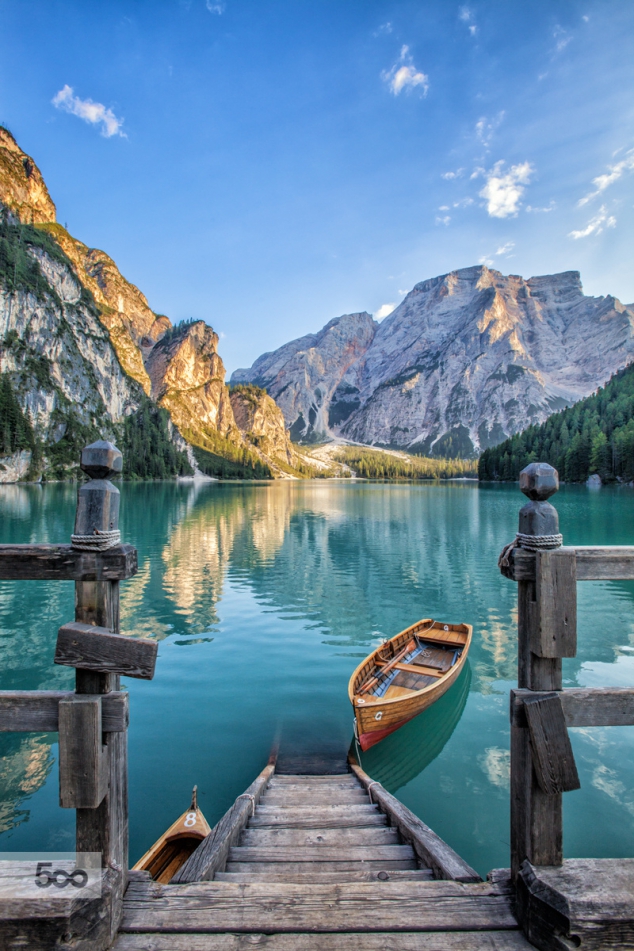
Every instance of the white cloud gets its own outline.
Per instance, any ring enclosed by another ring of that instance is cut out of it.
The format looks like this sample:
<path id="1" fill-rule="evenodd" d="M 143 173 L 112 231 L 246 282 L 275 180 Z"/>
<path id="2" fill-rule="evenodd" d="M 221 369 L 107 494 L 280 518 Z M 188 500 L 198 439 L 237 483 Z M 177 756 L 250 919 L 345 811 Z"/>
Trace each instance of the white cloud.
<path id="1" fill-rule="evenodd" d="M 616 218 L 607 214 L 606 206 L 602 205 L 597 215 L 589 221 L 584 229 L 571 231 L 568 236 L 576 240 L 595 234 L 601 234 L 605 228 L 615 227 L 616 223 Z"/>
<path id="2" fill-rule="evenodd" d="M 563 28 L 558 24 L 553 31 L 553 37 L 556 43 L 555 48 L 556 52 L 561 52 L 570 43 L 572 36 Z"/>
<path id="3" fill-rule="evenodd" d="M 492 217 L 503 218 L 517 215 L 520 205 L 520 201 L 534 169 L 528 161 L 511 167 L 507 172 L 502 172 L 503 161 L 498 161 L 488 174 L 486 183 L 479 195 L 487 201 L 487 212 Z"/>
<path id="4" fill-rule="evenodd" d="M 486 169 L 482 167 L 476 167 L 470 176 L 470 180 L 474 180 L 486 174 Z"/>
<path id="5" fill-rule="evenodd" d="M 373 36 L 377 37 L 382 34 L 391 34 L 393 31 L 393 27 L 391 22 L 387 22 L 380 25 L 378 29 L 374 32 Z"/>
<path id="6" fill-rule="evenodd" d="M 436 216 L 435 221 L 436 224 L 442 224 L 446 226 L 450 223 L 451 219 L 452 218 L 448 215 L 444 216 Z"/>
<path id="7" fill-rule="evenodd" d="M 409 52 L 409 46 L 403 45 L 398 61 L 391 70 L 382 72 L 381 77 L 388 85 L 393 95 L 398 95 L 404 89 L 410 90 L 416 87 L 421 87 L 422 94 L 426 97 L 429 87 L 429 77 L 425 74 L 416 70 Z"/>
<path id="8" fill-rule="evenodd" d="M 506 113 L 502 110 L 494 117 L 489 119 L 485 116 L 481 117 L 477 122 L 475 126 L 476 137 L 487 149 L 495 132 L 502 122 Z"/>
<path id="9" fill-rule="evenodd" d="M 76 116 L 91 124 L 102 124 L 101 134 L 105 137 L 111 137 L 115 135 L 126 137 L 121 128 L 124 120 L 116 117 L 111 109 L 107 108 L 102 104 L 89 99 L 83 100 L 74 95 L 73 88 L 67 84 L 53 97 L 52 102 L 54 106 Z"/>
<path id="10" fill-rule="evenodd" d="M 226 4 L 223 2 L 219 2 L 219 0 L 206 0 L 206 6 L 207 10 L 213 14 L 219 15 L 223 14 L 226 8 Z"/>
<path id="11" fill-rule="evenodd" d="M 462 177 L 465 170 L 464 168 L 460 168 L 455 171 L 451 171 L 447 172 L 441 174 L 441 177 L 446 180 L 453 180 Z"/>
<path id="12" fill-rule="evenodd" d="M 626 157 L 614 165 L 608 166 L 608 172 L 594 178 L 592 183 L 597 189 L 579 200 L 578 205 L 581 207 L 599 195 L 607 188 L 621 177 L 626 172 L 634 170 L 634 149 L 630 149 L 626 154 Z"/>
<path id="13" fill-rule="evenodd" d="M 492 259 L 485 256 L 481 256 L 478 261 L 478 263 L 486 266 L 489 267 L 493 266 L 494 262 Z"/>
<path id="14" fill-rule="evenodd" d="M 410 290 L 406 289 L 398 289 L 398 291 L 399 295 L 404 296 L 408 294 Z"/>
<path id="15" fill-rule="evenodd" d="M 589 16 L 585 15 L 583 15 L 582 18 L 584 22 L 589 22 Z"/>
<path id="16" fill-rule="evenodd" d="M 474 199 L 470 197 L 466 197 L 453 203 L 453 207 L 456 208 L 463 207 L 467 207 L 474 204 Z"/>
<path id="17" fill-rule="evenodd" d="M 506 256 L 515 246 L 515 242 L 509 241 L 504 244 L 497 249 L 495 253 L 496 256 Z"/>
<path id="18" fill-rule="evenodd" d="M 394 303 L 387 303 L 382 305 L 374 314 L 374 318 L 378 321 L 382 320 L 394 311 L 396 304 Z"/>
<path id="19" fill-rule="evenodd" d="M 543 207 L 537 207 L 529 205 L 526 206 L 525 211 L 531 213 L 547 213 L 553 211 L 556 207 L 556 202 L 553 200 L 551 200 L 550 205 Z"/>
<path id="20" fill-rule="evenodd" d="M 477 26 L 475 23 L 475 18 L 473 12 L 466 6 L 461 6 L 459 13 L 459 19 L 467 25 L 471 35 L 475 36 L 477 32 Z"/>

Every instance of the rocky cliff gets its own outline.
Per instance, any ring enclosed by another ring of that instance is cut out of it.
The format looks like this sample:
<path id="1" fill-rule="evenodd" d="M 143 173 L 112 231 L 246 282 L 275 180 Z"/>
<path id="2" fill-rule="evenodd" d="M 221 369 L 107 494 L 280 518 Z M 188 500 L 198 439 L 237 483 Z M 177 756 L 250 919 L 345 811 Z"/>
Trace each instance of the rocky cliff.
<path id="1" fill-rule="evenodd" d="M 23 413 L 35 430 L 30 442 L 43 449 L 42 467 L 59 478 L 77 457 L 77 446 L 97 432 L 117 438 L 119 425 L 138 414 L 148 397 L 170 413 L 170 435 L 180 449 L 187 450 L 186 442 L 209 450 L 211 438 L 214 453 L 241 461 L 240 466 L 285 475 L 275 464 L 276 447 L 267 458 L 235 421 L 222 362 L 217 350 L 218 336 L 202 320 L 173 328 L 168 318 L 153 312 L 141 291 L 122 276 L 111 257 L 78 241 L 56 222 L 56 211 L 41 174 L 30 156 L 25 154 L 8 131 L 0 127 L 0 373 L 9 379 Z M 24 476 L 25 467 L 30 468 L 32 447 L 23 441 L 9 449 L 7 433 L 0 433 L 0 482 Z M 269 411 L 260 418 L 258 438 L 280 448 L 280 466 L 288 466 L 289 450 L 279 432 L 279 420 Z M 138 444 L 127 423 L 126 437 Z"/>
<path id="2" fill-rule="evenodd" d="M 407 448 L 424 454 L 467 455 L 493 444 L 591 393 L 634 357 L 634 311 L 611 296 L 596 298 L 584 296 L 578 271 L 525 279 L 480 266 L 463 269 L 417 284 L 390 316 L 372 332 L 367 321 L 358 321 L 359 336 L 351 340 L 343 328 L 351 329 L 349 315 L 330 322 L 320 334 L 303 338 L 257 360 L 251 369 L 237 371 L 233 379 L 266 385 L 284 411 L 289 427 L 304 427 L 306 405 L 327 432 L 365 443 Z M 324 349 L 322 341 L 331 341 L 340 323 L 346 343 L 334 355 Z M 306 367 L 324 367 L 323 379 L 307 373 Z M 355 356 L 347 362 L 344 352 Z"/>

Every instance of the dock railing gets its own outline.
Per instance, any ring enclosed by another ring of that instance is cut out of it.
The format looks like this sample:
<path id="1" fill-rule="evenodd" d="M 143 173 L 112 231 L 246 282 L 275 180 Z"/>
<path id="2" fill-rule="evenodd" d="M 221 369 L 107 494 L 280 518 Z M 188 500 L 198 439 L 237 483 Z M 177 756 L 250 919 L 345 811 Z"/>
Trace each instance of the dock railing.
<path id="1" fill-rule="evenodd" d="M 0 901 L 0 946 L 35 949 L 51 947 L 100 950 L 111 944 L 120 922 L 128 869 L 127 731 L 128 723 L 128 694 L 120 690 L 120 675 L 146 679 L 153 678 L 158 643 L 119 634 L 119 583 L 137 572 L 137 551 L 133 546 L 121 543 L 119 532 L 119 491 L 108 479 L 122 471 L 122 454 L 109 442 L 99 441 L 83 449 L 80 466 L 90 479 L 79 487 L 74 533 L 70 544 L 0 545 L 0 580 L 75 581 L 75 619 L 59 628 L 54 663 L 76 668 L 75 691 L 0 691 L 0 731 L 25 732 L 58 732 L 60 807 L 76 809 L 76 852 L 101 854 L 101 898 L 83 901 L 75 888 L 73 897 L 51 903 L 35 899 Z"/>
<path id="2" fill-rule="evenodd" d="M 535 872 L 535 867 L 561 867 L 564 863 L 562 835 L 562 793 L 581 787 L 568 732 L 569 727 L 634 725 L 634 687 L 579 688 L 562 689 L 562 659 L 577 656 L 577 582 L 593 580 L 634 580 L 634 546 L 563 546 L 556 509 L 546 500 L 559 489 L 558 472 L 545 463 L 532 463 L 520 473 L 520 489 L 531 500 L 520 511 L 516 540 L 503 551 L 498 562 L 503 574 L 518 584 L 518 688 L 510 693 L 511 740 L 511 873 L 515 882 Z"/>

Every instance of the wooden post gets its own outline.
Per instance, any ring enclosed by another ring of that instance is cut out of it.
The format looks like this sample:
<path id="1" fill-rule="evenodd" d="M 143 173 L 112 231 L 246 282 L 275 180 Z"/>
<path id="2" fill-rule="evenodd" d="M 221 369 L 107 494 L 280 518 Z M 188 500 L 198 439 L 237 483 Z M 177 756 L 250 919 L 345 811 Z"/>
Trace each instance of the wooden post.
<path id="1" fill-rule="evenodd" d="M 123 895 L 127 882 L 128 854 L 127 732 L 104 733 L 108 765 L 108 790 L 97 809 L 78 808 L 76 812 L 76 847 L 78 852 L 100 852 L 111 890 L 106 899 L 110 907 L 109 930 L 113 937 L 120 922 Z M 115 446 L 105 441 L 97 441 L 82 451 L 81 468 L 91 479 L 79 489 L 74 535 L 91 535 L 96 531 L 113 531 L 119 528 L 119 491 L 107 478 L 122 471 L 122 456 Z M 105 628 L 114 633 L 119 633 L 119 581 L 82 582 L 75 585 L 75 621 Z M 81 694 L 105 694 L 119 690 L 119 675 L 76 669 L 76 693 Z"/>
<path id="2" fill-rule="evenodd" d="M 534 771 L 529 729 L 511 723 L 511 871 L 515 881 L 523 861 L 528 858 L 533 865 L 561 865 L 563 860 L 562 849 L 562 793 L 547 794 L 540 786 Z M 518 581 L 518 687 L 539 691 L 559 691 L 562 687 L 562 672 L 561 655 L 544 657 L 540 650 L 542 619 L 536 581 Z M 546 464 L 532 463 L 520 474 L 520 489 L 532 500 L 520 510 L 519 531 L 525 535 L 555 535 L 559 533 L 558 512 L 546 500 L 559 489 L 558 471 Z"/>

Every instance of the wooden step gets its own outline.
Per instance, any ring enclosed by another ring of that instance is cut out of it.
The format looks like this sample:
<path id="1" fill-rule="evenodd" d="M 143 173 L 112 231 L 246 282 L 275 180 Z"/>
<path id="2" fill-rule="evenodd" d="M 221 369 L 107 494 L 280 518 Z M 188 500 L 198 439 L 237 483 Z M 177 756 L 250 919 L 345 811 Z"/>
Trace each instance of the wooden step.
<path id="1" fill-rule="evenodd" d="M 253 951 L 257 949 L 261 951 L 535 951 L 533 947 L 518 930 L 508 931 L 366 933 L 362 932 L 341 934 L 271 934 L 253 933 L 241 934 L 227 933 L 211 934 L 173 933 L 119 934 L 111 951 Z"/>
<path id="2" fill-rule="evenodd" d="M 280 790 L 269 791 L 261 798 L 260 803 L 265 806 L 303 807 L 314 806 L 325 806 L 355 804 L 370 804 L 369 798 L 363 790 L 339 790 L 335 792 L 317 793 L 311 791 L 303 793 L 294 791 Z"/>
<path id="3" fill-rule="evenodd" d="M 363 812 L 350 813 L 347 809 L 340 813 L 329 812 L 317 814 L 311 810 L 298 811 L 282 810 L 278 811 L 274 810 L 268 811 L 264 814 L 256 812 L 255 816 L 250 819 L 248 828 L 273 828 L 282 827 L 300 829 L 309 829 L 324 828 L 328 829 L 366 828 L 378 828 L 387 826 L 387 817 L 376 810 L 369 809 Z"/>
<path id="4" fill-rule="evenodd" d="M 401 843 L 397 830 L 386 826 L 376 828 L 360 828 L 328 830 L 320 829 L 306 829 L 278 828 L 274 829 L 248 828 L 243 832 L 240 842 L 240 846 L 263 847 L 292 846 L 344 846 L 350 844 L 361 846 L 397 845 Z"/>
<path id="5" fill-rule="evenodd" d="M 333 861 L 360 862 L 371 861 L 408 860 L 415 861 L 415 856 L 411 845 L 356 846 L 348 845 L 340 847 L 329 846 L 305 847 L 298 846 L 276 847 L 234 847 L 229 850 L 228 862 L 312 862 Z"/>
<path id="6" fill-rule="evenodd" d="M 410 931 L 471 931 L 517 929 L 517 922 L 513 914 L 511 896 L 502 894 L 495 883 L 468 884 L 445 881 L 379 881 L 338 884 L 313 884 L 308 890 L 300 884 L 259 883 L 241 884 L 224 881 L 200 882 L 189 885 L 161 886 L 154 882 L 132 881 L 126 893 L 121 932 L 255 932 L 289 933 L 377 931 L 381 932 L 400 931 L 406 926 Z M 356 948 L 365 948 L 363 941 Z"/>
<path id="7" fill-rule="evenodd" d="M 270 782 L 278 784 L 288 783 L 293 784 L 301 783 L 320 784 L 328 784 L 346 782 L 358 782 L 351 772 L 340 774 L 327 775 L 299 774 L 280 774 L 276 772 L 273 776 Z"/>
<path id="8" fill-rule="evenodd" d="M 417 866 L 416 862 L 411 859 L 398 860 L 368 861 L 361 862 L 357 860 L 347 861 L 341 860 L 312 862 L 308 861 L 284 862 L 263 862 L 241 861 L 227 862 L 225 872 L 243 872 L 256 875 L 259 882 L 259 872 L 271 873 L 273 877 L 270 881 L 279 881 L 280 877 L 289 876 L 284 880 L 295 881 L 295 874 L 306 870 L 330 872 L 369 870 L 377 872 L 387 870 L 416 870 Z"/>
<path id="9" fill-rule="evenodd" d="M 269 882 L 282 882 L 286 880 L 298 883 L 323 884 L 342 882 L 398 881 L 421 881 L 434 879 L 432 869 L 414 869 L 402 870 L 382 867 L 378 870 L 371 870 L 355 868 L 349 871 L 308 871 L 302 870 L 290 873 L 286 872 L 282 873 L 276 867 L 274 871 L 260 872 L 218 872 L 214 877 L 214 881 L 230 881 L 240 883 Z"/>
<path id="10" fill-rule="evenodd" d="M 364 815 L 379 814 L 378 807 L 368 801 L 364 802 L 345 804 L 327 804 L 323 803 L 316 805 L 305 804 L 301 805 L 296 803 L 292 805 L 274 804 L 268 805 L 266 801 L 262 799 L 256 810 L 256 814 L 265 816 L 277 813 L 290 815 L 307 815 L 311 814 L 322 815 Z"/>

